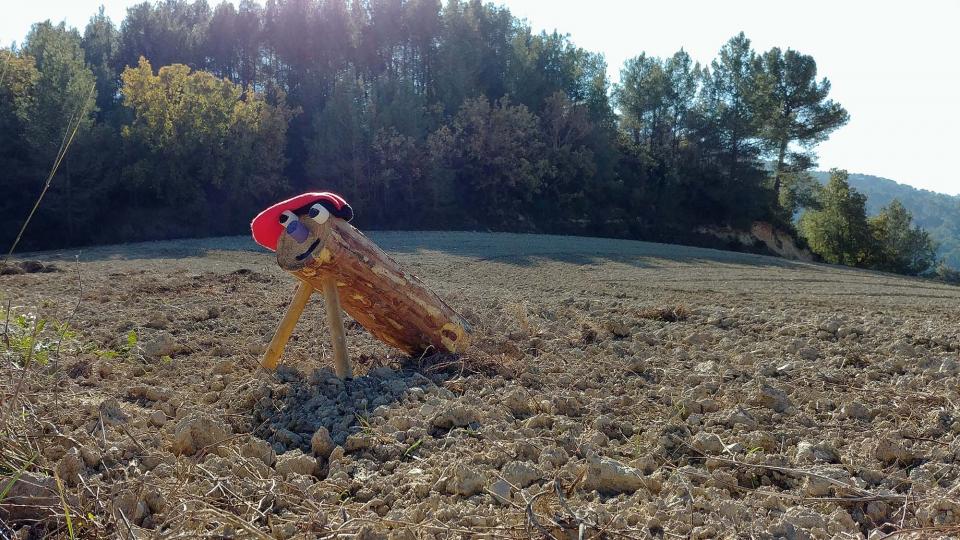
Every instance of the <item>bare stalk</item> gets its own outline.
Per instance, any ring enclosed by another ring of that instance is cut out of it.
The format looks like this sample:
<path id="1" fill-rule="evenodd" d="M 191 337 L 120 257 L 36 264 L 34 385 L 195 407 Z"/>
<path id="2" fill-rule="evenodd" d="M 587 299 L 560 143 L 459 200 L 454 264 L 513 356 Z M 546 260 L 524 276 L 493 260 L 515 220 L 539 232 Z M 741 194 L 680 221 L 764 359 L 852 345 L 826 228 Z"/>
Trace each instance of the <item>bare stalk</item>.
<path id="1" fill-rule="evenodd" d="M 91 85 L 90 90 L 81 105 L 76 115 L 72 120 L 73 128 L 70 130 L 70 124 L 68 123 L 64 139 L 52 166 L 43 188 L 37 200 L 20 230 L 4 260 L 5 263 L 13 253 L 27 227 L 37 210 L 41 202 L 52 183 L 52 181 L 69 148 L 72 143 L 91 101 L 91 98 L 95 89 L 95 85 Z"/>
<path id="2" fill-rule="evenodd" d="M 59 398 L 60 354 L 63 337 L 69 328 L 69 324 L 77 312 L 82 302 L 82 297 L 83 287 L 79 261 L 79 254 L 75 259 L 78 283 L 78 297 L 77 302 L 71 312 L 61 324 L 62 325 L 58 331 L 58 338 L 53 363 L 54 377 L 58 379 L 54 385 L 55 403 L 59 404 Z"/>

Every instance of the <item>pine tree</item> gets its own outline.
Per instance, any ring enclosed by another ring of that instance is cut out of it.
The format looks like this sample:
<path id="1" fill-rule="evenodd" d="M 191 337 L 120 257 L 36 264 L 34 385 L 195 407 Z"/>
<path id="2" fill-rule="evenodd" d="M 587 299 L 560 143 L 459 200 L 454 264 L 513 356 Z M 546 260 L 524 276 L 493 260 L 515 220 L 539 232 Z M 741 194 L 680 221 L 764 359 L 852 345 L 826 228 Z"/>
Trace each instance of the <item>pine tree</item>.
<path id="1" fill-rule="evenodd" d="M 936 255 L 937 247 L 925 230 L 912 224 L 912 216 L 899 200 L 895 199 L 881 210 L 879 214 L 869 219 L 870 230 L 874 240 L 874 244 L 869 261 L 871 266 L 881 270 L 911 275 L 919 275 L 931 270 L 937 263 Z"/>
<path id="2" fill-rule="evenodd" d="M 815 145 L 825 140 L 831 133 L 848 122 L 850 116 L 841 105 L 828 98 L 831 87 L 829 80 L 824 78 L 817 82 L 817 67 L 814 58 L 788 48 L 785 52 L 775 47 L 756 59 L 755 71 L 757 87 L 760 91 L 762 123 L 761 134 L 765 149 L 774 158 L 774 192 L 779 195 L 786 173 L 806 171 L 814 161 L 810 152 Z M 792 144 L 798 146 L 800 151 L 791 151 Z"/>
<path id="3" fill-rule="evenodd" d="M 828 183 L 821 193 L 819 210 L 807 210 L 801 218 L 800 229 L 811 248 L 827 262 L 852 266 L 862 265 L 870 253 L 872 240 L 865 210 L 866 197 L 849 185 L 847 171 L 833 169 Z"/>

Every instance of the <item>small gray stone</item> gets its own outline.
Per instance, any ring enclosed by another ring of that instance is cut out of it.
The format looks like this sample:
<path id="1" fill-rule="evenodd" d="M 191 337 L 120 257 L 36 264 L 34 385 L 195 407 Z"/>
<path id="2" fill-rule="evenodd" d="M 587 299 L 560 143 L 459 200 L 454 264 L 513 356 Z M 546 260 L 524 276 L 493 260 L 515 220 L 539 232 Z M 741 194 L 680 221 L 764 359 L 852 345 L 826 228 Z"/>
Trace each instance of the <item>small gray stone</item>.
<path id="1" fill-rule="evenodd" d="M 796 461 L 801 462 L 811 463 L 815 462 L 820 463 L 840 463 L 840 455 L 834 447 L 826 442 L 820 442 L 815 444 L 808 441 L 801 441 L 797 446 Z"/>
<path id="2" fill-rule="evenodd" d="M 518 488 L 524 488 L 541 479 L 543 475 L 541 471 L 530 464 L 526 462 L 518 461 L 512 461 L 503 466 L 501 473 L 505 480 Z"/>
<path id="3" fill-rule="evenodd" d="M 167 332 L 161 332 L 145 341 L 142 346 L 142 351 L 145 357 L 157 359 L 165 356 L 169 356 L 174 354 L 180 349 L 172 335 Z"/>
<path id="4" fill-rule="evenodd" d="M 268 466 L 272 466 L 276 459 L 276 454 L 273 448 L 268 442 L 261 439 L 252 438 L 241 447 L 241 456 L 249 458 L 254 458 L 258 459 Z"/>
<path id="5" fill-rule="evenodd" d="M 348 453 L 364 450 L 374 447 L 377 443 L 375 437 L 362 433 L 361 433 L 348 436 L 344 444 L 344 450 Z"/>
<path id="6" fill-rule="evenodd" d="M 151 424 L 157 427 L 161 427 L 165 424 L 167 420 L 167 416 L 164 412 L 159 410 L 154 410 L 149 416 L 149 420 Z"/>
<path id="7" fill-rule="evenodd" d="M 872 419 L 871 411 L 862 403 L 854 401 L 854 402 L 847 403 L 842 406 L 840 412 L 843 417 L 868 421 Z"/>
<path id="8" fill-rule="evenodd" d="M 223 423 L 204 416 L 194 416 L 185 418 L 179 422 L 175 429 L 172 446 L 173 453 L 179 455 L 192 455 L 204 448 L 212 447 L 228 438 L 229 432 Z"/>
<path id="9" fill-rule="evenodd" d="M 825 332 L 832 334 L 837 334 L 840 327 L 840 322 L 836 320 L 831 319 L 823 322 L 819 325 L 819 329 Z"/>
<path id="10" fill-rule="evenodd" d="M 885 464 L 891 464 L 898 463 L 902 465 L 908 465 L 916 459 L 915 454 L 910 450 L 900 441 L 893 440 L 889 437 L 881 437 L 878 442 L 875 452 L 875 457 Z"/>
<path id="11" fill-rule="evenodd" d="M 584 488 L 606 493 L 632 493 L 644 486 L 644 481 L 640 471 L 614 460 L 593 455 L 587 458 L 587 470 L 584 480 Z"/>
<path id="12" fill-rule="evenodd" d="M 503 479 L 499 479 L 489 486 L 488 490 L 492 495 L 495 501 L 500 504 L 506 505 L 510 503 L 511 493 L 512 489 L 509 483 Z"/>
<path id="13" fill-rule="evenodd" d="M 715 434 L 705 432 L 701 431 L 694 436 L 691 444 L 694 449 L 706 455 L 716 455 L 722 453 L 724 450 L 724 446 L 720 438 Z"/>
<path id="14" fill-rule="evenodd" d="M 791 407 L 791 402 L 788 395 L 781 390 L 772 387 L 768 385 L 762 385 L 751 401 L 756 404 L 773 410 L 777 412 L 784 412 Z"/>
<path id="15" fill-rule="evenodd" d="M 437 428 L 446 429 L 451 429 L 455 427 L 464 427 L 477 420 L 477 415 L 475 410 L 462 405 L 455 405 L 440 411 L 431 419 L 431 424 Z"/>
<path id="16" fill-rule="evenodd" d="M 460 495 L 468 497 L 481 492 L 483 488 L 484 480 L 479 473 L 463 464 L 457 464 L 450 476 L 446 478 L 446 491 L 451 494 L 456 495 Z"/>
<path id="17" fill-rule="evenodd" d="M 60 460 L 56 467 L 56 471 L 59 477 L 65 481 L 69 487 L 76 486 L 80 481 L 80 473 L 84 471 L 84 464 L 77 449 L 72 447 Z"/>
<path id="18" fill-rule="evenodd" d="M 503 403 L 514 417 L 524 417 L 528 416 L 532 413 L 530 393 L 523 388 L 515 388 L 507 393 L 503 399 Z"/>
<path id="19" fill-rule="evenodd" d="M 335 445 L 326 427 L 320 427 L 314 434 L 311 439 L 311 447 L 313 454 L 319 457 L 327 458 L 334 449 Z"/>
<path id="20" fill-rule="evenodd" d="M 293 473 L 304 475 L 314 475 L 318 466 L 315 458 L 304 454 L 298 449 L 290 451 L 286 452 L 278 456 L 275 468 L 278 474 L 287 475 Z"/>

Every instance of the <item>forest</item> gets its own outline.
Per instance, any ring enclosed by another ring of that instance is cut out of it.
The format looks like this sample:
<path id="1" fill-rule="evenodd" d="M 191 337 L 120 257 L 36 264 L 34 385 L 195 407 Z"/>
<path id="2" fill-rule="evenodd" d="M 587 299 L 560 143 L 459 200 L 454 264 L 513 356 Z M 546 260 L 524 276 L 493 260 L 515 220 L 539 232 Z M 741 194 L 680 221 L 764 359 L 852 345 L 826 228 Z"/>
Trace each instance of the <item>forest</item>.
<path id="1" fill-rule="evenodd" d="M 813 57 L 788 48 L 756 51 L 743 33 L 732 36 L 707 66 L 697 63 L 683 49 L 664 59 L 640 53 L 620 68 L 620 83 L 611 84 L 603 55 L 577 47 L 569 35 L 535 32 L 505 8 L 475 0 L 269 0 L 211 5 L 204 1 L 167 0 L 133 5 L 119 25 L 99 11 L 82 31 L 48 21 L 35 23 L 22 44 L 0 50 L 0 161 L 5 196 L 0 201 L 0 242 L 10 246 L 57 163 L 56 175 L 20 243 L 20 250 L 143 240 L 245 233 L 251 216 L 276 199 L 307 190 L 334 190 L 357 208 L 357 226 L 372 229 L 461 229 L 594 235 L 710 245 L 693 231 L 712 224 L 745 227 L 760 219 L 799 236 L 827 261 L 923 274 L 935 267 L 934 245 L 899 206 L 891 223 L 914 236 L 909 248 L 884 242 L 880 225 L 872 224 L 858 244 L 822 242 L 825 227 L 849 227 L 849 220 L 820 219 L 831 211 L 850 211 L 850 206 L 831 205 L 829 192 L 810 173 L 816 166 L 815 146 L 848 121 L 846 110 L 830 98 L 830 80 L 819 75 Z M 901 266 L 878 262 L 893 257 L 921 259 Z M 879 254 L 886 249 L 913 249 L 910 254 Z"/>

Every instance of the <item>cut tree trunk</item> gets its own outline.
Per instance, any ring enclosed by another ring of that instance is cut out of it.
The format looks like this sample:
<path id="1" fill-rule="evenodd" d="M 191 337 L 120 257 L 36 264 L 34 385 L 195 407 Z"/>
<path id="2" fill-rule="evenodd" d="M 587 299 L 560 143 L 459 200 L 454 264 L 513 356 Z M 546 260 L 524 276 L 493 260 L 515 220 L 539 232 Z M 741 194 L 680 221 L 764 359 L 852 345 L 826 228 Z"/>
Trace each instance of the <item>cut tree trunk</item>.
<path id="1" fill-rule="evenodd" d="M 286 233 L 281 235 L 276 249 L 278 265 L 317 290 L 324 290 L 324 281 L 329 278 L 335 282 L 342 308 L 376 338 L 410 355 L 432 352 L 461 353 L 469 343 L 470 326 L 466 321 L 415 276 L 404 271 L 396 262 L 358 230 L 343 220 L 332 217 L 322 224 L 309 219 L 300 220 L 311 232 L 304 242 L 299 243 Z"/>

